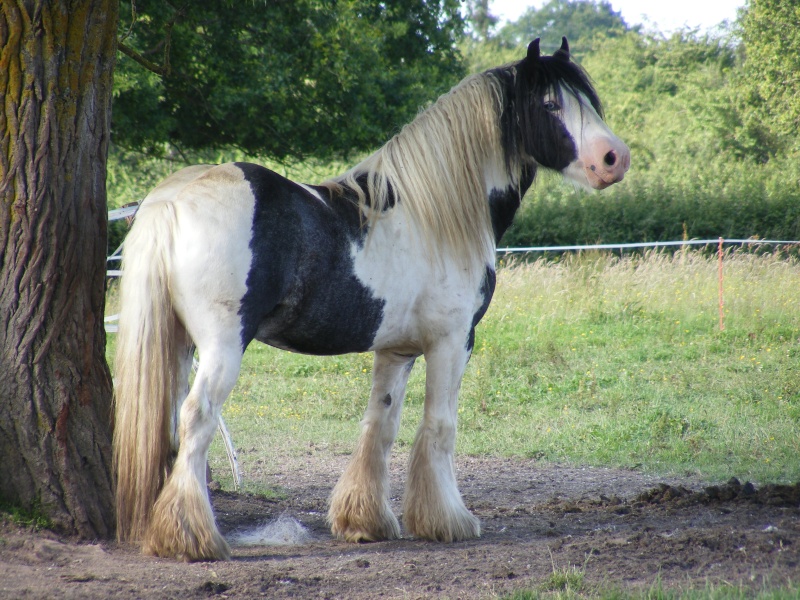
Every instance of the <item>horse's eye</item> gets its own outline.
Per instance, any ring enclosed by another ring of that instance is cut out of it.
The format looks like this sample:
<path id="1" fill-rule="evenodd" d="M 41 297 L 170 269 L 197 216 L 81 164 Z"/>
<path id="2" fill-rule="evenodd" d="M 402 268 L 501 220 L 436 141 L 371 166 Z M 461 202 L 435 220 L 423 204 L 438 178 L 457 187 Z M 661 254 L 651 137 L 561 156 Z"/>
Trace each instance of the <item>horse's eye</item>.
<path id="1" fill-rule="evenodd" d="M 546 101 L 545 101 L 543 105 L 546 111 L 551 112 L 555 112 L 559 111 L 561 107 L 555 102 L 550 100 Z"/>

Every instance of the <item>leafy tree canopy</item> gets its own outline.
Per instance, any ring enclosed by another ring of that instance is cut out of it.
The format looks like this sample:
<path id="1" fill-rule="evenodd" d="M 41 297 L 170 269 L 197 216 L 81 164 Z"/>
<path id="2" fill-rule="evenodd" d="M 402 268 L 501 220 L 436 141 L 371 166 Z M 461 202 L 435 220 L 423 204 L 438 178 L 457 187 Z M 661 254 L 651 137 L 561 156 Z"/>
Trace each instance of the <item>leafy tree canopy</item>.
<path id="1" fill-rule="evenodd" d="M 610 2 L 603 0 L 597 2 L 593 0 L 550 0 L 538 10 L 531 6 L 516 22 L 510 23 L 501 29 L 497 36 L 497 40 L 506 46 L 518 46 L 524 44 L 537 37 L 542 38 L 542 47 L 555 49 L 559 47 L 562 36 L 566 36 L 572 47 L 584 54 L 591 49 L 591 40 L 598 34 L 604 37 L 618 37 L 630 29 L 618 11 L 614 11 Z"/>
<path id="2" fill-rule="evenodd" d="M 785 139 L 789 145 L 796 144 L 800 134 L 800 2 L 784 0 L 749 0 L 741 17 L 741 31 L 745 51 L 744 74 L 744 84 L 755 96 L 751 100 L 760 116 L 775 134 Z"/>
<path id="3" fill-rule="evenodd" d="M 674 169 L 685 172 L 689 166 L 725 156 L 728 160 L 753 159 L 762 163 L 773 149 L 756 122 L 749 118 L 749 110 L 740 88 L 734 85 L 736 66 L 736 48 L 725 39 L 702 36 L 683 31 L 667 37 L 632 32 L 600 43 L 583 64 L 592 75 L 605 104 L 612 127 L 633 149 L 638 170 L 652 168 L 662 175 Z"/>
<path id="4" fill-rule="evenodd" d="M 463 65 L 455 45 L 465 28 L 458 1 L 399 0 L 388 3 L 371 0 L 277 0 L 257 3 L 220 0 L 174 5 L 164 0 L 122 0 L 119 33 L 123 52 L 117 67 L 113 116 L 113 141 L 123 147 L 157 152 L 168 142 L 182 151 L 229 147 L 278 159 L 344 156 L 376 146 L 416 114 L 422 104 L 447 90 L 464 74 Z"/>
<path id="5" fill-rule="evenodd" d="M 481 71 L 524 57 L 527 45 L 534 39 L 540 37 L 542 48 L 545 52 L 553 52 L 560 47 L 562 35 L 568 37 L 572 56 L 579 63 L 587 56 L 604 40 L 618 37 L 630 32 L 639 33 L 639 27 L 628 27 L 619 12 L 613 11 L 610 3 L 604 0 L 551 0 L 539 9 L 532 7 L 522 14 L 517 21 L 506 24 L 494 36 L 490 31 L 497 19 L 489 13 L 487 0 L 470 0 L 470 22 L 473 35 L 462 40 L 461 49 L 471 73 Z"/>
<path id="6" fill-rule="evenodd" d="M 491 36 L 491 30 L 496 26 L 499 21 L 498 17 L 491 13 L 489 6 L 489 0 L 467 0 L 466 4 L 469 26 L 473 37 L 478 40 L 488 40 Z"/>

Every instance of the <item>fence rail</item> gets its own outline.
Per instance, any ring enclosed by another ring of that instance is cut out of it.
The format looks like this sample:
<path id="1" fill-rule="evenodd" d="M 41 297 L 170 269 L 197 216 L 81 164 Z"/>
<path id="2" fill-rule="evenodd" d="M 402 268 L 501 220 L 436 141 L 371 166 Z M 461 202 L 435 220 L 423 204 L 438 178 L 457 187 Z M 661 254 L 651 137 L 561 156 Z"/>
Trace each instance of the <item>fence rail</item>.
<path id="1" fill-rule="evenodd" d="M 799 245 L 800 241 L 770 240 L 765 240 L 753 238 L 741 239 L 714 238 L 716 239 L 697 240 L 665 241 L 630 243 L 616 243 L 585 245 L 542 246 L 497 248 L 497 252 L 506 254 L 511 253 L 556 252 L 584 250 L 617 249 L 629 249 L 659 247 L 670 247 L 696 245 L 717 246 L 720 239 L 727 245 Z"/>

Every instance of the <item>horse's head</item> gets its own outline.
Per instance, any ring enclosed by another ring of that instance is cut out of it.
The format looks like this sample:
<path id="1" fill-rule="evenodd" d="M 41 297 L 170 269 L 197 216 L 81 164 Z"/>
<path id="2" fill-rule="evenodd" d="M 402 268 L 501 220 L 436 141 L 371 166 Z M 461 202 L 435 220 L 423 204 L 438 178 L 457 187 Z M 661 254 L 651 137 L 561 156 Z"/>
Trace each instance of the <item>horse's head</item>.
<path id="1" fill-rule="evenodd" d="M 602 189 L 622 180 L 630 165 L 630 150 L 603 122 L 601 103 L 585 72 L 570 60 L 567 38 L 562 38 L 562 47 L 551 56 L 541 56 L 538 38 L 529 45 L 527 56 L 516 65 L 515 100 L 519 140 L 518 144 L 523 158 L 532 159 L 540 166 L 560 172 L 568 179 L 584 187 Z"/>

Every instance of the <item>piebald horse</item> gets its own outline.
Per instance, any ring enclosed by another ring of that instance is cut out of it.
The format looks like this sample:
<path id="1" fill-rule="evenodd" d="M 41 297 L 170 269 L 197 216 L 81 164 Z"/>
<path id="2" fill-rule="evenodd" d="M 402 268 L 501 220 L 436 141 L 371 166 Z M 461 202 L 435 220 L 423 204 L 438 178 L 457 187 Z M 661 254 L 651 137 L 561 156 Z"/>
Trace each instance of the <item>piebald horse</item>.
<path id="1" fill-rule="evenodd" d="M 399 538 L 402 530 L 389 504 L 388 459 L 398 428 L 407 380 L 417 357 L 424 355 L 427 365 L 423 416 L 411 451 L 403 504 L 404 530 L 412 536 L 446 542 L 479 537 L 481 524 L 464 505 L 456 481 L 454 461 L 458 392 L 474 343 L 476 326 L 487 310 L 495 288 L 495 249 L 540 168 L 556 171 L 582 187 L 601 189 L 622 180 L 630 164 L 630 151 L 603 122 L 600 101 L 585 72 L 571 60 L 566 38 L 553 56 L 541 56 L 537 38 L 522 60 L 468 77 L 424 111 L 379 150 L 341 176 L 317 185 L 297 184 L 259 165 L 245 163 L 193 166 L 171 175 L 145 198 L 125 242 L 116 364 L 114 453 L 118 539 L 142 542 L 144 553 L 187 560 L 228 559 L 231 551 L 216 525 L 205 482 L 208 451 L 223 404 L 237 380 L 244 351 L 254 339 L 285 350 L 321 355 L 374 351 L 373 383 L 356 450 L 330 497 L 328 518 L 334 535 L 351 542 Z M 188 384 L 195 349 L 200 363 L 190 390 Z"/>

